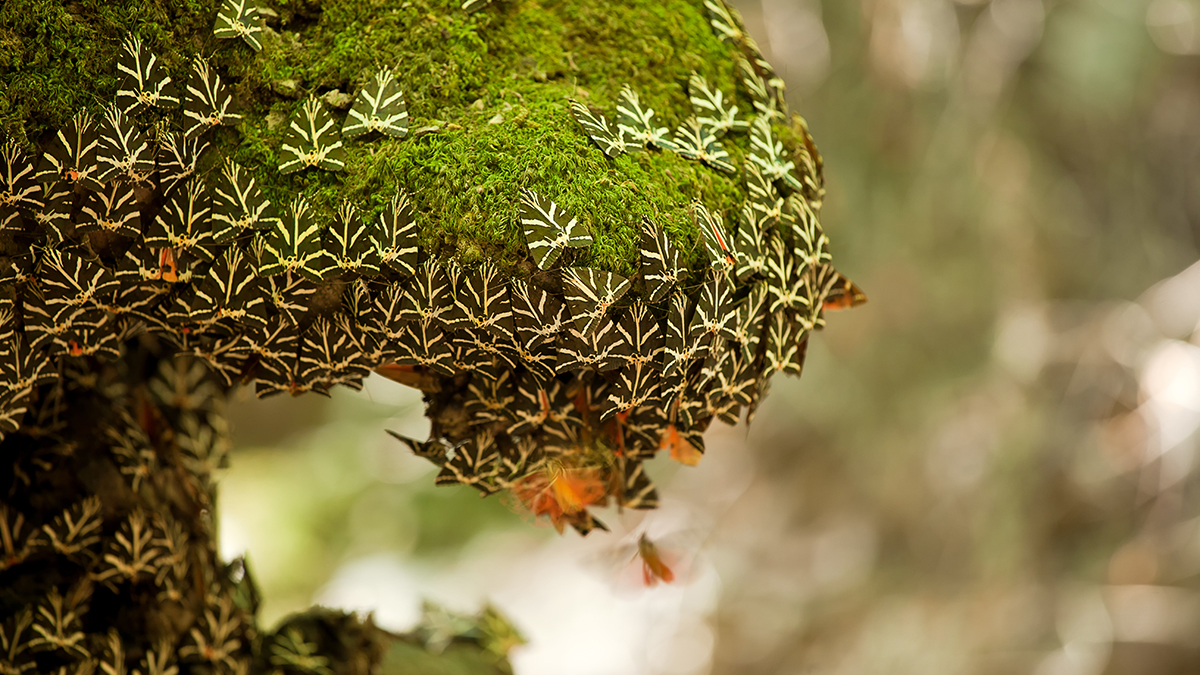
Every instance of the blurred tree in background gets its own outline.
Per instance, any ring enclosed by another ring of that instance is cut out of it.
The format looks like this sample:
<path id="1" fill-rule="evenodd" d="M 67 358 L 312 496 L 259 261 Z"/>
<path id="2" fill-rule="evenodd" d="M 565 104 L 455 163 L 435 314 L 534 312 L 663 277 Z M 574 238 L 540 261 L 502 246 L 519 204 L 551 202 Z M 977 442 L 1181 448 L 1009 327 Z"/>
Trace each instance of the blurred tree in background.
<path id="1" fill-rule="evenodd" d="M 1200 665 L 1200 517 L 1194 468 L 1200 422 L 1200 269 L 1181 272 L 1197 259 L 1200 159 L 1200 4 L 1189 0 L 744 0 L 738 4 L 756 38 L 789 85 L 790 106 L 805 115 L 826 159 L 829 192 L 822 217 L 841 265 L 872 297 L 868 306 L 835 318 L 812 342 L 804 378 L 778 382 L 751 429 L 712 428 L 705 462 L 661 481 L 665 512 L 644 526 L 698 530 L 692 583 L 627 598 L 612 592 L 613 568 L 595 564 L 617 537 L 559 540 L 467 489 L 434 489 L 426 467 L 381 431 L 385 427 L 420 436 L 419 400 L 385 381 L 322 400 L 251 402 L 233 406 L 237 452 L 222 489 L 222 534 L 227 556 L 245 550 L 261 570 L 266 622 L 315 601 L 374 610 L 381 625 L 403 629 L 418 621 L 420 594 L 470 609 L 487 593 L 533 640 L 513 655 L 517 673 L 1035 673 L 1042 675 L 1198 672 Z M 288 429 L 271 428 L 269 405 L 287 411 Z"/>

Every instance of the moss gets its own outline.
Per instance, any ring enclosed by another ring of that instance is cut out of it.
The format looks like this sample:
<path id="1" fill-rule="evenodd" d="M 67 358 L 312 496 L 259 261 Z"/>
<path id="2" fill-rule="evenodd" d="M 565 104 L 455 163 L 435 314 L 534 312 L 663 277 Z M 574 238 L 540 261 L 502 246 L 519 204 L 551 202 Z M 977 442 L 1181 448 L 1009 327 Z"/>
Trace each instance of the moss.
<path id="1" fill-rule="evenodd" d="M 555 200 L 591 228 L 596 242 L 572 261 L 631 275 L 637 269 L 638 222 L 646 215 L 665 227 L 691 266 L 699 264 L 702 246 L 686 207 L 695 198 L 732 216 L 744 196 L 740 178 L 727 176 L 669 153 L 650 151 L 609 160 L 587 138 L 567 111 L 566 97 L 578 97 L 614 118 L 617 93 L 628 83 L 657 114 L 661 125 L 673 127 L 690 114 L 685 82 L 694 69 L 729 95 L 735 91 L 733 48 L 716 40 L 699 0 L 499 0 L 474 15 L 461 12 L 458 0 L 296 0 L 271 6 L 263 52 L 256 54 L 239 41 L 217 40 L 210 34 L 219 0 L 86 0 L 65 6 L 56 0 L 8 0 L 0 11 L 0 124 L 7 136 L 35 141 L 68 120 L 79 107 L 98 111 L 116 91 L 115 62 L 127 30 L 138 35 L 160 56 L 177 83 L 185 80 L 191 56 L 204 53 L 233 90 L 244 119 L 239 129 L 216 138 L 226 153 L 253 170 L 270 195 L 281 203 L 299 191 L 327 212 L 348 197 L 368 209 L 378 209 L 399 185 L 411 192 L 422 226 L 422 244 L 435 253 L 473 260 L 492 257 L 508 272 L 523 274 L 524 243 L 516 218 L 518 187 L 527 187 Z M 275 169 L 286 120 L 304 96 L 335 91 L 352 94 L 381 66 L 392 66 L 406 93 L 412 126 L 408 138 L 348 142 L 350 154 L 344 174 L 313 170 L 282 176 Z M 743 133 L 725 142 L 736 160 L 746 150 L 747 138 Z M 740 96 L 739 108 L 749 111 L 749 101 Z"/>

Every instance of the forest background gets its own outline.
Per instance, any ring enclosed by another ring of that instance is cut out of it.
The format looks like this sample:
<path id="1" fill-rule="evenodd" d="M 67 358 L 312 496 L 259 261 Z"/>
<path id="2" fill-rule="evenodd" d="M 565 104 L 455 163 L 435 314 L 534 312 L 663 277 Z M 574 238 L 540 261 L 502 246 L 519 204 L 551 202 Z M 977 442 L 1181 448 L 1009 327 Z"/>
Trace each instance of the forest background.
<path id="1" fill-rule="evenodd" d="M 418 437 L 428 431 L 417 393 L 373 375 L 363 392 L 336 389 L 332 399 L 256 400 L 245 391 L 230 406 L 236 450 L 220 485 L 221 546 L 226 558 L 245 552 L 261 586 L 265 625 L 313 603 L 373 611 L 381 626 L 402 631 L 419 620 L 423 598 L 469 613 L 489 600 L 515 621 L 530 642 L 512 653 L 517 675 L 768 673 L 1081 675 L 1196 672 L 1200 667 L 1200 509 L 1195 490 L 1200 397 L 1200 267 L 1195 267 L 1200 231 L 1200 2 L 1189 0 L 739 0 L 749 30 L 788 84 L 789 106 L 805 116 L 825 158 L 828 194 L 822 216 L 839 264 L 871 297 L 868 305 L 831 316 L 828 329 L 812 337 L 804 377 L 779 379 L 751 429 L 713 424 L 700 467 L 651 463 L 665 505 L 658 513 L 602 516 L 616 532 L 562 536 L 467 488 L 434 488 L 431 467 L 384 433 L 385 428 Z M 640 591 L 629 584 L 630 543 L 642 528 L 691 557 L 684 583 Z"/>

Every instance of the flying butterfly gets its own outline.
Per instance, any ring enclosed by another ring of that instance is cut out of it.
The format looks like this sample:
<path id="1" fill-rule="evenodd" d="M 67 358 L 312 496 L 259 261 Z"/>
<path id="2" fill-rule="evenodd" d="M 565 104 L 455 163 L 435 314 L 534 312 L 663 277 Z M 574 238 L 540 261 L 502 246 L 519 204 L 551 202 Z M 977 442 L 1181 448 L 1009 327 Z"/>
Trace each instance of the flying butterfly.
<path id="1" fill-rule="evenodd" d="M 284 158 L 278 169 L 286 175 L 313 166 L 333 171 L 343 171 L 345 167 L 346 152 L 333 120 L 318 98 L 310 96 L 292 116 L 289 122 L 288 131 L 281 145 L 281 153 Z"/>
<path id="2" fill-rule="evenodd" d="M 703 203 L 696 201 L 691 207 L 694 222 L 703 234 L 706 248 L 711 266 L 725 274 L 734 269 L 737 261 L 736 253 L 730 241 L 723 219 L 720 214 L 709 211 Z"/>
<path id="3" fill-rule="evenodd" d="M 279 224 L 271 229 L 265 237 L 262 260 L 260 261 L 259 274 L 263 276 L 271 276 L 287 272 L 297 272 L 302 276 L 314 282 L 323 280 L 332 269 L 331 261 L 321 245 L 321 228 L 309 204 L 302 198 L 297 198 Z"/>
<path id="4" fill-rule="evenodd" d="M 694 72 L 689 78 L 688 87 L 690 101 L 699 123 L 711 130 L 718 138 L 729 131 L 743 131 L 749 128 L 749 122 L 737 118 L 738 110 L 736 105 L 726 105 L 723 94 L 719 89 L 710 89 L 706 78 Z"/>
<path id="5" fill-rule="evenodd" d="M 183 112 L 185 137 L 191 139 L 199 136 L 209 130 L 221 125 L 226 125 L 239 121 L 242 115 L 231 112 L 232 96 L 222 85 L 220 76 L 211 70 L 207 61 L 198 56 L 192 63 L 191 72 L 185 92 Z"/>
<path id="6" fill-rule="evenodd" d="M 649 108 L 643 108 L 637 94 L 626 84 L 619 95 L 617 110 L 618 129 L 622 135 L 627 150 L 634 151 L 646 146 L 652 146 L 666 150 L 675 150 L 676 146 L 669 138 L 669 128 L 657 127 L 653 119 L 654 111 Z"/>
<path id="7" fill-rule="evenodd" d="M 736 169 L 730 160 L 730 156 L 719 141 L 713 129 L 701 123 L 696 117 L 691 116 L 675 131 L 674 142 L 678 153 L 688 159 L 699 161 L 714 169 L 731 174 L 736 173 Z"/>
<path id="8" fill-rule="evenodd" d="M 588 506 L 606 501 L 607 489 L 599 470 L 590 467 L 580 468 L 551 465 L 540 471 L 529 474 L 514 485 L 513 491 L 518 500 L 536 516 L 546 515 L 560 533 L 564 525 L 569 524 L 586 529 L 599 526 L 598 522 L 585 518 L 577 526 L 572 517 L 585 514 Z"/>
<path id="9" fill-rule="evenodd" d="M 334 223 L 326 232 L 325 249 L 333 264 L 341 272 L 369 276 L 373 276 L 379 273 L 380 265 L 379 253 L 371 237 L 371 232 L 364 228 L 356 207 L 346 201 L 337 211 Z"/>
<path id="10" fill-rule="evenodd" d="M 554 202 L 539 195 L 531 190 L 522 188 L 520 192 L 521 202 L 519 215 L 530 252 L 539 268 L 545 270 L 552 266 L 557 260 L 565 247 L 580 248 L 589 246 L 593 241 L 591 236 L 582 225 Z"/>
<path id="11" fill-rule="evenodd" d="M 637 551 L 633 560 L 642 560 L 642 584 L 648 587 L 658 585 L 660 581 L 665 584 L 671 584 L 676 578 L 676 572 L 671 567 L 678 567 L 679 563 L 671 552 L 663 550 L 642 532 L 637 538 Z"/>
<path id="12" fill-rule="evenodd" d="M 793 173 L 794 163 L 790 161 L 783 161 L 783 144 L 775 139 L 772 133 L 769 118 L 765 116 L 760 116 L 755 119 L 751 132 L 751 152 L 747 159 L 759 168 L 763 176 L 771 180 L 783 180 L 788 187 L 795 191 L 801 190 L 803 186 Z"/>
<path id="13" fill-rule="evenodd" d="M 822 304 L 824 310 L 843 310 L 859 306 L 867 302 L 867 296 L 854 282 L 839 273 L 835 273 L 837 277 L 831 285 L 830 289 L 824 299 Z"/>
<path id="14" fill-rule="evenodd" d="M 256 51 L 261 50 L 262 46 L 260 37 L 263 30 L 263 21 L 260 15 L 259 9 L 253 0 L 225 0 L 218 12 L 213 32 L 214 36 L 221 39 L 241 38 Z"/>
<path id="15" fill-rule="evenodd" d="M 36 175 L 37 180 L 44 184 L 59 181 L 72 187 L 78 185 L 90 191 L 99 191 L 103 189 L 102 183 L 98 180 L 99 168 L 96 161 L 96 156 L 100 142 L 98 130 L 93 124 L 92 118 L 85 110 L 81 110 L 72 119 L 69 127 L 57 131 L 52 139 L 49 147 L 44 154 Z"/>
<path id="16" fill-rule="evenodd" d="M 123 44 L 123 51 L 118 59 L 117 70 L 127 76 L 116 92 L 116 106 L 123 115 L 133 115 L 151 107 L 172 107 L 178 105 L 179 101 L 174 88 L 165 68 L 159 63 L 157 56 L 144 47 L 143 43 L 137 37 L 130 37 Z"/>
<path id="17" fill-rule="evenodd" d="M 650 219 L 646 218 L 642 224 L 641 259 L 642 278 L 645 283 L 647 295 L 650 302 L 659 302 L 675 287 L 685 273 L 685 269 L 681 265 L 678 251 L 670 242 L 665 231 L 657 227 Z"/>
<path id="18" fill-rule="evenodd" d="M 15 229 L 16 220 L 20 211 L 31 215 L 41 210 L 45 204 L 41 196 L 43 188 L 34 177 L 34 168 L 29 159 L 14 142 L 10 141 L 0 146 L 0 230 Z"/>
<path id="19" fill-rule="evenodd" d="M 623 296 L 631 287 L 628 279 L 615 273 L 589 268 L 567 268 L 564 273 L 564 295 L 576 328 L 584 337 L 589 337 L 599 325 L 607 310 Z"/>
<path id="20" fill-rule="evenodd" d="M 568 99 L 571 112 L 577 121 L 584 129 L 586 133 L 609 158 L 614 158 L 625 152 L 627 148 L 621 130 L 615 127 L 601 114 L 594 113 L 585 105 L 573 99 Z"/>
<path id="21" fill-rule="evenodd" d="M 342 130 L 343 138 L 354 138 L 373 132 L 379 132 L 392 137 L 401 138 L 407 134 L 409 123 L 407 110 L 402 91 L 389 69 L 383 67 L 358 94 L 349 112 Z"/>

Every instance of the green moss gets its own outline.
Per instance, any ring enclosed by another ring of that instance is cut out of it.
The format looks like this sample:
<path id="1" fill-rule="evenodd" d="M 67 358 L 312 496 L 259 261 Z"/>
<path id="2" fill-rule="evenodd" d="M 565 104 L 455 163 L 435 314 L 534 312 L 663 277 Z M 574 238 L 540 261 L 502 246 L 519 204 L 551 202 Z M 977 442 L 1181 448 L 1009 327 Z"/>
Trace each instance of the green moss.
<path id="1" fill-rule="evenodd" d="M 560 203 L 591 228 L 596 242 L 572 261 L 631 275 L 636 270 L 639 219 L 647 215 L 666 228 L 691 265 L 699 265 L 702 245 L 686 207 L 694 198 L 733 216 L 744 195 L 741 181 L 668 153 L 649 151 L 609 160 L 587 138 L 567 111 L 567 96 L 583 100 L 614 118 L 617 94 L 628 83 L 657 114 L 662 126 L 674 127 L 690 114 L 685 82 L 694 69 L 728 94 L 735 92 L 733 47 L 720 43 L 711 32 L 700 0 L 501 0 L 474 15 L 461 12 L 458 0 L 336 0 L 272 3 L 262 52 L 256 54 L 239 41 L 216 40 L 210 33 L 219 0 L 87 0 L 65 7 L 56 0 L 9 0 L 0 11 L 0 124 L 7 136 L 35 141 L 69 119 L 79 107 L 97 110 L 116 93 L 115 62 L 127 30 L 137 34 L 160 56 L 177 83 L 185 80 L 190 57 L 206 54 L 227 83 L 231 83 L 244 120 L 237 132 L 225 131 L 216 139 L 226 152 L 253 171 L 276 202 L 300 192 L 327 212 L 346 198 L 374 211 L 401 185 L 411 193 L 422 225 L 422 242 L 430 251 L 471 261 L 494 258 L 510 273 L 527 274 L 530 268 L 516 217 L 519 187 L 528 187 Z M 286 120 L 304 96 L 336 91 L 352 95 L 383 65 L 392 67 L 406 92 L 411 124 L 409 137 L 348 142 L 350 154 L 344 174 L 313 170 L 282 176 L 275 169 Z M 742 133 L 725 142 L 737 160 L 747 147 Z M 738 106 L 747 112 L 752 106 L 741 96 Z"/>

